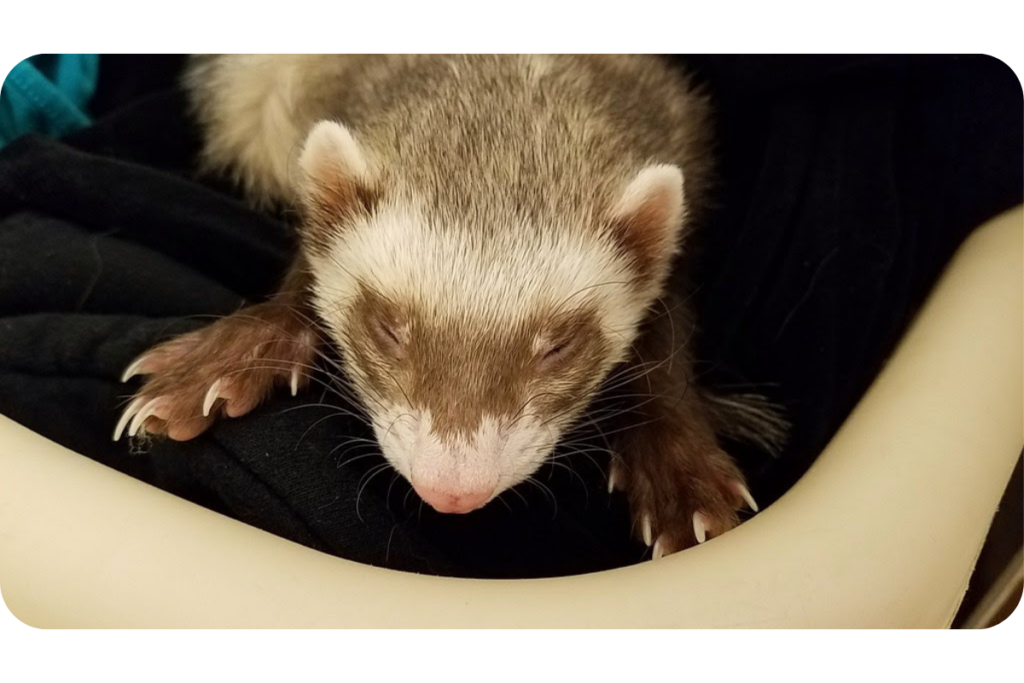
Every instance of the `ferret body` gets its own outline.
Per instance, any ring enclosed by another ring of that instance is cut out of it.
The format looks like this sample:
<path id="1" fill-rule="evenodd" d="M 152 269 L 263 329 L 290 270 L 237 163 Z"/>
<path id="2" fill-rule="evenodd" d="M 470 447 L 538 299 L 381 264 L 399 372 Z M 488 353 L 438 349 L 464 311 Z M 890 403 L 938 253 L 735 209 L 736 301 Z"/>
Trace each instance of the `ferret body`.
<path id="1" fill-rule="evenodd" d="M 732 528 L 742 505 L 755 505 L 739 471 L 717 441 L 727 431 L 773 447 L 781 437 L 782 423 L 771 410 L 748 397 L 722 398 L 695 386 L 688 340 L 695 322 L 687 304 L 665 292 L 665 280 L 706 200 L 710 157 L 708 101 L 684 77 L 653 56 L 320 56 L 217 56 L 196 58 L 185 78 L 204 137 L 203 164 L 238 180 L 254 203 L 299 208 L 300 252 L 275 298 L 145 352 L 124 374 L 148 376 L 117 427 L 115 438 L 143 430 L 185 440 L 201 433 L 218 417 L 244 415 L 279 386 L 290 386 L 293 394 L 308 383 L 319 345 L 335 345 L 387 459 L 438 512 L 470 512 L 533 474 L 603 389 L 634 397 L 629 421 L 610 432 L 614 453 L 608 485 L 629 495 L 637 533 L 658 557 Z"/>

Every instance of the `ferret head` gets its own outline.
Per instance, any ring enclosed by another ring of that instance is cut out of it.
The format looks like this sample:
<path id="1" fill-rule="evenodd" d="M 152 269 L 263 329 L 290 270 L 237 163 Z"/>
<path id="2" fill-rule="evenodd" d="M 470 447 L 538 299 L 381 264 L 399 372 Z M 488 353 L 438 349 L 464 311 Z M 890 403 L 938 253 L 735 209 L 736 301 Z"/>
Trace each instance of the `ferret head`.
<path id="1" fill-rule="evenodd" d="M 488 225 L 465 225 L 456 212 L 445 214 L 413 187 L 389 186 L 348 130 L 336 122 L 321 122 L 311 131 L 299 161 L 304 216 L 303 246 L 312 269 L 314 307 L 342 352 L 350 378 L 364 404 L 385 457 L 432 507 L 441 512 L 469 512 L 536 472 L 568 427 L 580 416 L 614 365 L 625 359 L 647 310 L 659 293 L 683 223 L 683 178 L 676 166 L 654 165 L 635 170 L 604 203 L 604 209 L 538 221 L 515 211 L 496 212 Z"/>

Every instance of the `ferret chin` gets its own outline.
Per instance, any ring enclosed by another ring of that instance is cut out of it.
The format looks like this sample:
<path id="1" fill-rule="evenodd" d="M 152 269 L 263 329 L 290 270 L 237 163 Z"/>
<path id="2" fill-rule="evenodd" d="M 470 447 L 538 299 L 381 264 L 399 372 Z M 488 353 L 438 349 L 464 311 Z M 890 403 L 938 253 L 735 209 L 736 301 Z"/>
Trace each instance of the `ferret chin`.
<path id="1" fill-rule="evenodd" d="M 717 444 L 721 435 L 741 436 L 771 449 L 779 444 L 785 424 L 757 397 L 719 396 L 695 386 L 688 340 L 694 325 L 692 310 L 664 289 L 670 267 L 685 267 L 684 238 L 701 211 L 708 181 L 708 101 L 681 75 L 654 58 L 539 56 L 227 56 L 196 59 L 187 80 L 204 133 L 206 166 L 233 174 L 257 203 L 298 206 L 301 249 L 278 294 L 270 301 L 154 348 L 131 364 L 124 376 L 148 375 L 114 433 L 161 432 L 174 439 L 192 439 L 220 417 L 245 414 L 281 385 L 300 391 L 321 344 L 337 347 L 386 458 L 438 512 L 469 513 L 533 474 L 601 391 L 633 402 L 609 433 L 614 450 L 608 486 L 629 496 L 637 534 L 659 557 L 735 527 L 741 506 L 757 508 L 736 466 Z"/>

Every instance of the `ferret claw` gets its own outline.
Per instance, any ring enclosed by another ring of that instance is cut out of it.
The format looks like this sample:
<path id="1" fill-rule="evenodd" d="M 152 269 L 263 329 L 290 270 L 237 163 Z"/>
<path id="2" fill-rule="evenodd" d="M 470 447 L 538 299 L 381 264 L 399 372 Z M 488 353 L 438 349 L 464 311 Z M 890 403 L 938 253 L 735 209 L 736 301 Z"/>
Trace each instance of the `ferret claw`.
<path id="1" fill-rule="evenodd" d="M 613 493 L 616 487 L 616 478 L 614 470 L 610 470 L 608 478 L 608 492 L 609 494 Z"/>
<path id="2" fill-rule="evenodd" d="M 693 528 L 696 539 L 698 543 L 704 543 L 706 539 L 707 519 L 701 512 L 695 512 L 693 515 Z"/>
<path id="3" fill-rule="evenodd" d="M 664 556 L 664 548 L 661 542 L 660 537 L 654 544 L 652 552 L 652 560 L 657 560 Z"/>
<path id="4" fill-rule="evenodd" d="M 144 423 L 154 412 L 161 397 L 157 397 L 148 401 L 138 412 L 132 419 L 131 423 L 128 429 L 129 436 L 135 436 Z"/>
<path id="5" fill-rule="evenodd" d="M 122 414 L 117 424 L 113 434 L 113 441 L 118 441 L 121 437 L 129 421 L 144 403 L 145 399 L 140 397 L 131 402 Z"/>
<path id="6" fill-rule="evenodd" d="M 735 485 L 738 492 L 747 504 L 755 513 L 759 512 L 759 508 L 748 488 L 744 485 L 737 482 Z"/>
<path id="7" fill-rule="evenodd" d="M 291 394 L 293 397 L 297 395 L 298 391 L 299 377 L 299 371 L 297 367 L 296 367 L 291 370 L 290 386 Z"/>
<path id="8" fill-rule="evenodd" d="M 210 386 L 204 398 L 203 407 L 203 416 L 208 417 L 214 403 L 219 397 L 219 391 L 222 379 L 218 379 Z"/>
<path id="9" fill-rule="evenodd" d="M 643 515 L 641 523 L 642 536 L 644 541 L 647 546 L 651 546 L 652 540 L 652 532 L 650 519 L 650 515 Z"/>
<path id="10" fill-rule="evenodd" d="M 147 355 L 143 355 L 134 360 L 123 373 L 120 379 L 121 383 L 124 383 L 133 377 L 141 373 L 141 368 L 147 357 Z"/>

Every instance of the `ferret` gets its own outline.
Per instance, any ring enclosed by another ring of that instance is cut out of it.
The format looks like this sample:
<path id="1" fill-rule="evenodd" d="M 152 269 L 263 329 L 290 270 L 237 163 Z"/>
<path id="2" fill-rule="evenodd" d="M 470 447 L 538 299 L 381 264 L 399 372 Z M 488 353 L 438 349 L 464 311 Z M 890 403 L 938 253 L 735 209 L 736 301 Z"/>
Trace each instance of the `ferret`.
<path id="1" fill-rule="evenodd" d="M 607 489 L 627 495 L 635 532 L 656 559 L 736 527 L 743 506 L 758 510 L 741 472 L 720 444 L 724 436 L 740 436 L 770 449 L 782 443 L 784 420 L 758 396 L 725 396 L 695 383 L 692 338 L 695 322 L 690 303 L 665 287 L 671 269 L 686 267 L 686 238 L 705 211 L 711 181 L 710 101 L 686 74 L 651 56 L 392 56 L 229 56 L 193 57 L 184 80 L 203 136 L 202 166 L 236 180 L 256 206 L 294 208 L 300 248 L 278 292 L 269 300 L 155 347 L 131 362 L 122 379 L 146 376 L 115 428 L 114 439 L 143 432 L 187 441 L 207 430 L 216 419 L 244 415 L 281 387 L 295 395 L 307 385 L 322 349 L 333 345 L 387 460 L 438 513 L 469 513 L 534 474 L 600 395 L 611 393 L 632 401 L 604 429 L 612 452 Z"/>

